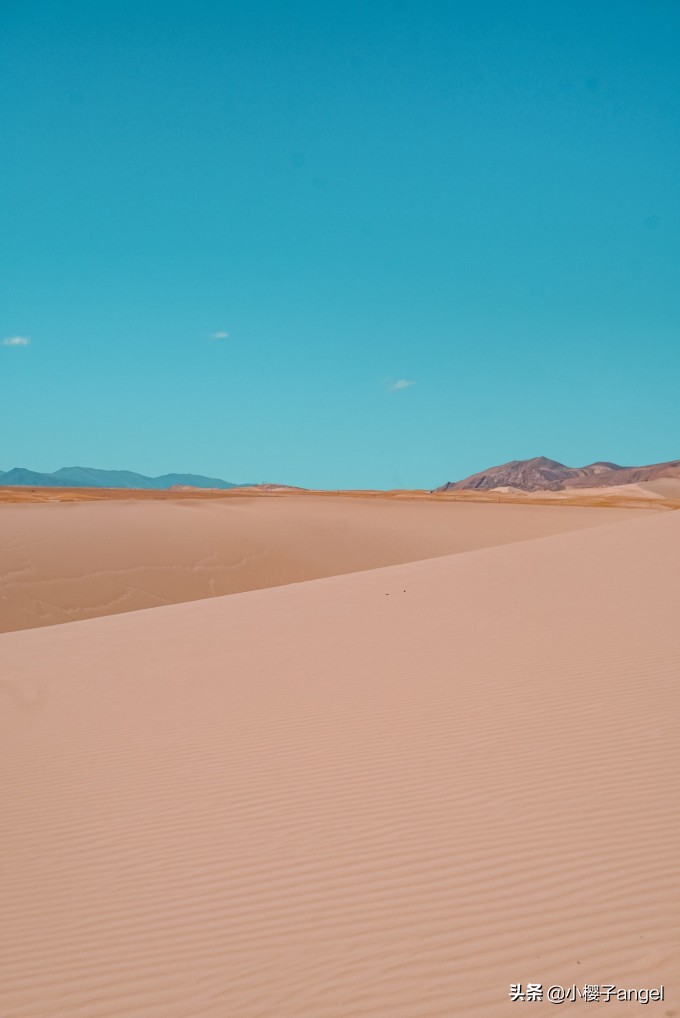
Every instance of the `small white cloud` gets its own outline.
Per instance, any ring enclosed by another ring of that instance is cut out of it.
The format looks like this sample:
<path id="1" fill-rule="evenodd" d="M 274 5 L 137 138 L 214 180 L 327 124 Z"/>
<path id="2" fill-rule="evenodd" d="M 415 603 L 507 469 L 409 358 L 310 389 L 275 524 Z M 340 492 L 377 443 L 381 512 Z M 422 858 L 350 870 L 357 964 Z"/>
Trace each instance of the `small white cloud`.
<path id="1" fill-rule="evenodd" d="M 399 379 L 388 386 L 390 392 L 394 392 L 402 390 L 412 386 L 417 383 L 413 381 L 404 379 Z"/>
<path id="2" fill-rule="evenodd" d="M 7 337 L 2 342 L 2 346 L 23 347 L 30 345 L 30 337 L 16 335 L 16 336 Z"/>
<path id="3" fill-rule="evenodd" d="M 225 331 L 218 331 L 211 333 L 210 338 L 216 340 L 223 340 L 229 338 L 229 333 Z"/>

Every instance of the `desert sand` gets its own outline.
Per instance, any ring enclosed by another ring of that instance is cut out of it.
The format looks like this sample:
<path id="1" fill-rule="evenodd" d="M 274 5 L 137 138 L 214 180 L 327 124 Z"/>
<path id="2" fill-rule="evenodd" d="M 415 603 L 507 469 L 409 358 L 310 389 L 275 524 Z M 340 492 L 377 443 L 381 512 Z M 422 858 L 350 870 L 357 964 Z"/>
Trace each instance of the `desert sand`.
<path id="1" fill-rule="evenodd" d="M 616 984 L 624 988 L 665 986 L 665 1003 L 601 1003 L 609 1017 L 680 1014 L 679 659 L 680 513 L 595 510 L 602 525 L 555 527 L 568 532 L 529 536 L 519 525 L 510 544 L 498 538 L 509 524 L 508 506 L 476 506 L 505 514 L 502 528 L 469 522 L 471 546 L 437 557 L 223 596 L 0 635 L 3 684 L 1 778 L 4 823 L 0 995 L 3 1018 L 434 1018 L 554 1013 L 551 1004 L 509 1002 L 511 983 Z M 561 506 L 540 508 L 552 527 Z M 566 1004 L 569 1015 L 588 1007 Z"/>
<path id="2" fill-rule="evenodd" d="M 475 504 L 468 501 L 305 495 L 155 498 L 112 495 L 109 499 L 91 500 L 87 490 L 83 500 L 34 504 L 0 504 L 0 632 L 64 622 L 322 577 L 458 552 L 601 524 L 618 517 L 620 510 L 556 506 L 549 512 L 536 505 Z"/>
<path id="3" fill-rule="evenodd" d="M 680 479 L 670 477 L 613 486 L 570 488 L 556 491 L 532 492 L 524 492 L 519 489 L 508 486 L 490 489 L 489 494 L 493 493 L 518 496 L 527 500 L 532 504 L 536 504 L 539 497 L 543 501 L 549 500 L 574 504 L 598 504 L 598 498 L 604 505 L 608 499 L 623 507 L 628 503 L 632 504 L 648 502 L 652 500 L 662 500 L 667 503 L 672 503 L 671 508 L 680 508 L 680 487 Z"/>

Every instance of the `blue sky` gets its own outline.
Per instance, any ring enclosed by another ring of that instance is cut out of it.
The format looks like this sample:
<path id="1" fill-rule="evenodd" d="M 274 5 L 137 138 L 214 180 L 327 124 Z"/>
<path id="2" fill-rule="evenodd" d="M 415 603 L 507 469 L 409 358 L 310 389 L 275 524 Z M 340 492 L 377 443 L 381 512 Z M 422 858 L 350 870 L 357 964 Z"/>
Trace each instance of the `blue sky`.
<path id="1" fill-rule="evenodd" d="M 74 464 L 160 473 L 189 470 L 237 481 L 274 481 L 318 487 L 429 487 L 508 459 L 544 454 L 575 465 L 602 458 L 632 464 L 680 457 L 678 413 L 680 265 L 680 7 L 674 0 L 444 3 L 156 2 L 81 3 L 21 1 L 2 4 L 0 22 L 2 164 L 0 272 L 0 466 L 50 470 Z"/>

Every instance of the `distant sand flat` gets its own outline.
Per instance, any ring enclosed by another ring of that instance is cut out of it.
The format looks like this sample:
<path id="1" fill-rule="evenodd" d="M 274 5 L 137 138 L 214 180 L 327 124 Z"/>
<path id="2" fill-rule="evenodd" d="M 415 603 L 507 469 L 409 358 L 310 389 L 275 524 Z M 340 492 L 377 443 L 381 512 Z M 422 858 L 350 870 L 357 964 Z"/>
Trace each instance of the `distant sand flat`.
<path id="1" fill-rule="evenodd" d="M 524 505 L 473 504 L 468 502 L 311 495 L 173 498 L 153 499 L 112 497 L 97 501 L 0 505 L 0 632 L 47 625 L 322 577 L 532 538 L 621 519 L 620 510 Z"/>
<path id="2" fill-rule="evenodd" d="M 359 573 L 0 636 L 3 683 L 0 777 L 4 818 L 0 996 L 3 1018 L 438 1018 L 553 1013 L 550 1005 L 509 1003 L 510 983 L 615 983 L 625 987 L 666 985 L 665 1004 L 588 1004 L 609 1018 L 677 1014 L 680 1007 L 680 744 L 677 721 L 680 696 L 680 513 L 651 513 L 581 530 Z M 586 1004 L 565 1004 L 565 1014 L 585 1014 Z"/>

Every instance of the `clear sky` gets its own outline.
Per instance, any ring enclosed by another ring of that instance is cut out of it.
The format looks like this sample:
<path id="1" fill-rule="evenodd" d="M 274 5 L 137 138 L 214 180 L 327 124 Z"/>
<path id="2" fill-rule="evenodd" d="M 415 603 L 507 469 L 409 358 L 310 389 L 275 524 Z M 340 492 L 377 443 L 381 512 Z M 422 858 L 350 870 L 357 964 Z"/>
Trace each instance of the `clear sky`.
<path id="1" fill-rule="evenodd" d="M 576 466 L 599 458 L 632 464 L 680 457 L 680 60 L 680 4 L 675 0 L 500 0 L 484 2 L 279 2 L 6 0 L 0 6 L 0 74 L 2 159 L 0 273 L 0 466 L 51 470 L 73 464 L 148 472 L 193 471 L 236 481 L 273 481 L 319 487 L 430 487 L 505 460 L 543 454 Z"/>

